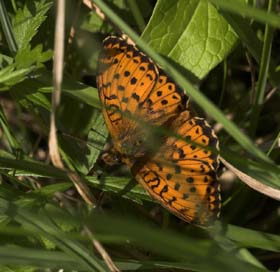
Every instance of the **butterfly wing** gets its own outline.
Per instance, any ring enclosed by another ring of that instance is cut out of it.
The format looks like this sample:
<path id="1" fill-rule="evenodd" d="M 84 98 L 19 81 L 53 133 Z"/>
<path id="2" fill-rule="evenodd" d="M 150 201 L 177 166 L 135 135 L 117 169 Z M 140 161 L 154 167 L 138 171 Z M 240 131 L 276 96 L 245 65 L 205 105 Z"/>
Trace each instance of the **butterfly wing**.
<path id="1" fill-rule="evenodd" d="M 192 143 L 173 137 L 167 137 L 166 141 L 159 149 L 155 156 L 146 162 L 133 166 L 132 171 L 136 179 L 150 194 L 154 198 L 178 217 L 190 223 L 201 225 L 206 225 L 211 221 L 218 217 L 220 209 L 220 191 L 219 184 L 216 177 L 216 172 L 218 165 L 218 156 L 209 150 L 203 148 L 203 146 L 209 146 L 215 149 L 218 149 L 218 141 L 213 131 L 209 126 L 204 119 L 195 117 L 191 119 L 189 111 L 184 111 L 174 120 L 170 129 L 180 136 L 193 142 Z"/>
<path id="2" fill-rule="evenodd" d="M 104 40 L 104 49 L 99 58 L 99 63 L 97 81 L 102 108 L 103 113 L 107 127 L 114 141 L 119 142 L 130 141 L 122 135 L 131 135 L 136 138 L 141 127 L 135 119 L 139 119 L 156 125 L 161 125 L 175 116 L 186 107 L 187 98 L 182 90 L 170 79 L 167 76 L 162 69 L 158 68 L 153 61 L 140 51 L 133 45 L 129 44 L 124 40 L 120 38 L 111 36 Z M 134 117 L 130 119 L 127 115 Z"/>

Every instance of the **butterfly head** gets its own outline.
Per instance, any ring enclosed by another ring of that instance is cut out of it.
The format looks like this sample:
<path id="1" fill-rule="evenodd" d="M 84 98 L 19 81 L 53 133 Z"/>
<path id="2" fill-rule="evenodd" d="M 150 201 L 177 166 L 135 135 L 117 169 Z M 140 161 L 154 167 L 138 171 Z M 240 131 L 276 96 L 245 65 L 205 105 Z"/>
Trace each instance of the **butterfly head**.
<path id="1" fill-rule="evenodd" d="M 134 130 L 134 133 L 126 133 L 125 130 L 120 134 L 118 139 L 114 143 L 116 150 L 131 162 L 136 161 L 141 158 L 149 156 L 155 153 L 158 149 L 160 145 L 159 140 L 160 142 L 159 136 L 148 129 L 142 128 L 138 130 Z M 124 159 L 121 160 L 124 162 Z"/>
<path id="2" fill-rule="evenodd" d="M 101 154 L 100 159 L 100 161 L 106 165 L 111 166 L 113 166 L 120 165 L 121 161 L 119 154 L 114 151 L 105 151 Z"/>

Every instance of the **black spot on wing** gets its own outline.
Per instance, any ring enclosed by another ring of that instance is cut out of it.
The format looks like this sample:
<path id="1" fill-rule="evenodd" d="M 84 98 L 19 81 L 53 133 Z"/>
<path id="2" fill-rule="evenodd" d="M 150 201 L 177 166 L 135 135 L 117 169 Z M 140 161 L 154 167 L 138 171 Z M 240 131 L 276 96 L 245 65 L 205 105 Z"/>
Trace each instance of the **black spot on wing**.
<path id="1" fill-rule="evenodd" d="M 131 85 L 135 85 L 137 82 L 137 80 L 134 76 L 132 79 L 131 77 L 130 83 Z"/>

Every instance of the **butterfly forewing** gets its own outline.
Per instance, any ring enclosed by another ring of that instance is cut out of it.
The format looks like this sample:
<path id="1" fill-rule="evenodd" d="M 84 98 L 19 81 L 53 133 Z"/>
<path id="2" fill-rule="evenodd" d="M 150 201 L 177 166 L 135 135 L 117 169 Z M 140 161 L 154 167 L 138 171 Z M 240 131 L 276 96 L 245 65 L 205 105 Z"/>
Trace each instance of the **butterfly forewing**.
<path id="1" fill-rule="evenodd" d="M 104 40 L 104 49 L 100 56 L 99 61 L 97 83 L 106 123 L 113 137 L 128 127 L 131 127 L 131 133 L 135 132 L 135 123 L 138 119 L 142 122 L 144 121 L 153 124 L 161 125 L 176 115 L 183 109 L 185 109 L 187 99 L 184 93 L 172 80 L 168 78 L 164 71 L 156 66 L 153 61 L 136 48 L 136 47 L 117 37 L 110 37 Z M 135 119 L 133 123 L 131 119 Z"/>

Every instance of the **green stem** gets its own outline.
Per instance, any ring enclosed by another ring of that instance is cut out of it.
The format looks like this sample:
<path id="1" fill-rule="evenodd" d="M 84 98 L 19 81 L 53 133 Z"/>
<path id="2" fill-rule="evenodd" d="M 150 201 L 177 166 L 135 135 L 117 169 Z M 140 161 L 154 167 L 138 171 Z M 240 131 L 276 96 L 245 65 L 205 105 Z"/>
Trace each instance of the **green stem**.
<path id="1" fill-rule="evenodd" d="M 218 105 L 219 108 L 222 108 L 222 103 L 224 98 L 226 85 L 227 73 L 227 63 L 226 59 L 223 63 L 223 76 L 222 89 Z"/>
<path id="2" fill-rule="evenodd" d="M 268 74 L 269 67 L 271 54 L 271 50 L 273 38 L 273 28 L 267 24 L 266 23 L 265 30 L 264 40 L 261 58 L 259 76 L 257 84 L 256 93 L 256 94 L 253 101 L 253 106 L 251 116 L 251 127 L 250 131 L 251 137 L 255 135 L 260 116 L 261 110 L 264 103 L 264 99 Z M 270 0 L 269 1 L 268 8 L 268 12 L 270 12 L 273 8 L 273 3 L 276 1 Z"/>
<path id="3" fill-rule="evenodd" d="M 15 55 L 18 49 L 17 45 L 13 32 L 10 20 L 5 6 L 3 0 L 0 0 L 0 20 L 4 34 L 6 38 L 9 48 L 13 56 L 14 55 Z"/>
<path id="4" fill-rule="evenodd" d="M 128 0 L 127 2 L 137 24 L 140 31 L 143 32 L 144 29 L 146 24 L 145 23 L 144 19 L 141 13 L 137 3 L 135 0 Z"/>
<path id="5" fill-rule="evenodd" d="M 251 18 L 262 23 L 265 23 L 275 27 L 280 27 L 280 20 L 279 16 L 275 13 L 270 13 L 266 11 L 252 7 L 251 7 L 244 3 L 244 4 L 239 1 L 227 0 L 228 1 L 220 0 L 209 0 L 209 2 L 216 6 L 218 8 L 222 9 L 222 10 L 231 12 L 231 13 L 246 17 Z"/>
<path id="6" fill-rule="evenodd" d="M 280 136 L 280 132 L 279 130 L 278 134 L 275 139 L 273 143 L 269 149 L 267 153 L 268 158 L 269 157 L 272 151 L 276 145 L 279 140 Z"/>

